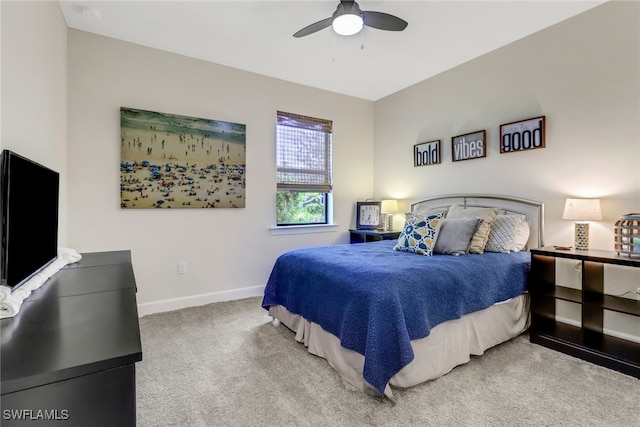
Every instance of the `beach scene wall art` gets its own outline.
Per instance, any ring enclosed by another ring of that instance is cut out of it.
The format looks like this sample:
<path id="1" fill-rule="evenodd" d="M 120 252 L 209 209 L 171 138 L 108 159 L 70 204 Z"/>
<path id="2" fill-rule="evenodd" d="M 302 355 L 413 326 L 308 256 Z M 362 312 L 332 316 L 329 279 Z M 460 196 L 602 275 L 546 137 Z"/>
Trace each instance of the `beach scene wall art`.
<path id="1" fill-rule="evenodd" d="M 216 120 L 199 118 L 121 107 L 121 139 L 120 182 L 121 208 L 129 209 L 210 208 L 245 208 L 246 168 L 246 125 Z"/>

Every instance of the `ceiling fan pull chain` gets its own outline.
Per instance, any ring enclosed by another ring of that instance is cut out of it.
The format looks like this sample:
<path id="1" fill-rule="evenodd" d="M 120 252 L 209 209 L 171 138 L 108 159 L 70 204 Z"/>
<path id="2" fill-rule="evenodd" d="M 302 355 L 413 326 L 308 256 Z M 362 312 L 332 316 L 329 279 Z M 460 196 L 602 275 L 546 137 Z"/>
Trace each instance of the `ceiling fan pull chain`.
<path id="1" fill-rule="evenodd" d="M 333 39 L 332 59 L 332 62 L 335 62 L 335 58 L 336 44 L 336 36 L 334 32 L 333 36 L 332 41 Z"/>

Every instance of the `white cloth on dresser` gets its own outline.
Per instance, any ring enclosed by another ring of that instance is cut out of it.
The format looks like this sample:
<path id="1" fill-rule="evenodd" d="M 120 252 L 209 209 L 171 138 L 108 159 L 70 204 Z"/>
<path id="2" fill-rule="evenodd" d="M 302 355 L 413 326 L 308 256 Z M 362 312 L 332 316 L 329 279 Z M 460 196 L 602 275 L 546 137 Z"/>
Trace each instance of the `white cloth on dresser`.
<path id="1" fill-rule="evenodd" d="M 0 286 L 0 319 L 4 318 L 13 317 L 18 313 L 23 302 L 33 291 L 39 288 L 52 276 L 62 268 L 68 264 L 77 262 L 83 257 L 76 251 L 69 248 L 59 248 L 56 259 L 50 264 L 31 278 L 17 289 L 13 291 L 7 286 Z"/>

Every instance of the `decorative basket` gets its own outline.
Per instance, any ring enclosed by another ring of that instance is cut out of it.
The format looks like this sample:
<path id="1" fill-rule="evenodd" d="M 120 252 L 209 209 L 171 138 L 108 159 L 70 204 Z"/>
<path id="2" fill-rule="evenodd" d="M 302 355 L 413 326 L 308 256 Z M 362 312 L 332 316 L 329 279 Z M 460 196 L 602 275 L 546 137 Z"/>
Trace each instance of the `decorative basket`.
<path id="1" fill-rule="evenodd" d="M 615 248 L 616 252 L 620 255 L 636 256 L 640 256 L 640 213 L 631 213 L 622 216 L 615 224 L 614 230 Z"/>

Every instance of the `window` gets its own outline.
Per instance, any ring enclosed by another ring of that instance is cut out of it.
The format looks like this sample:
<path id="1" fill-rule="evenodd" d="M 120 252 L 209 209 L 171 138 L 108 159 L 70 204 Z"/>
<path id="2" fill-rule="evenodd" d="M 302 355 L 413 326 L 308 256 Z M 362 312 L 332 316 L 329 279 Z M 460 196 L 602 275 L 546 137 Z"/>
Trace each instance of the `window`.
<path id="1" fill-rule="evenodd" d="M 278 111 L 276 128 L 277 184 L 276 206 L 277 212 L 277 225 L 327 224 L 329 216 L 329 204 L 332 187 L 332 121 Z"/>

